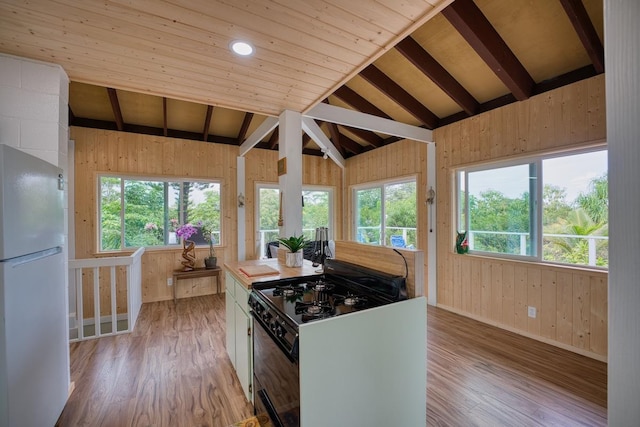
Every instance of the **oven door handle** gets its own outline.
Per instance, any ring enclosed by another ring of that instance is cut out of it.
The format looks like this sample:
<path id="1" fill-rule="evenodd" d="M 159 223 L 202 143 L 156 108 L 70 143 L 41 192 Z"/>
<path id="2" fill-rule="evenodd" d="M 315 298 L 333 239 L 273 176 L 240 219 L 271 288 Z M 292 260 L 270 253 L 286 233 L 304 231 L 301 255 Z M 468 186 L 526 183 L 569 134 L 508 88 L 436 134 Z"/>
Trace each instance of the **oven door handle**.
<path id="1" fill-rule="evenodd" d="M 294 340 L 293 345 L 291 349 L 289 349 L 285 346 L 282 343 L 260 317 L 251 310 L 250 313 L 254 319 L 277 345 L 281 349 L 285 355 L 292 363 L 297 364 L 298 362 L 297 358 L 298 352 L 298 337 L 296 336 Z"/>

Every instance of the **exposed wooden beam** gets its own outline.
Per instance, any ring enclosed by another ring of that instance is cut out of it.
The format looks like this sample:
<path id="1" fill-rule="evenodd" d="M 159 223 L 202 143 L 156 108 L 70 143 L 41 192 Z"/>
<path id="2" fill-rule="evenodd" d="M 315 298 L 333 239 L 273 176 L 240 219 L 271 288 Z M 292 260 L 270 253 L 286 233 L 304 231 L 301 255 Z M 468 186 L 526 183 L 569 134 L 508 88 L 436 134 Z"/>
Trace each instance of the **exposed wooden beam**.
<path id="1" fill-rule="evenodd" d="M 208 105 L 206 114 L 203 132 L 203 140 L 206 142 L 208 138 L 210 125 L 214 106 Z"/>
<path id="2" fill-rule="evenodd" d="M 536 84 L 533 91 L 535 95 L 565 86 L 597 75 L 597 74 L 592 64 L 584 67 L 544 81 Z M 478 114 L 513 103 L 517 101 L 511 93 L 480 104 L 476 114 Z M 440 126 L 444 126 L 470 117 L 466 112 L 460 112 L 449 116 L 445 117 L 440 120 Z"/>
<path id="3" fill-rule="evenodd" d="M 250 124 L 253 117 L 254 113 L 251 113 L 247 112 L 244 117 L 242 125 L 237 137 L 238 145 L 242 143 L 245 138 Z"/>
<path id="4" fill-rule="evenodd" d="M 563 7 L 586 50 L 597 73 L 600 74 L 604 72 L 604 49 L 602 43 L 588 14 L 581 0 L 559 0 Z"/>
<path id="5" fill-rule="evenodd" d="M 348 87 L 347 86 L 343 86 L 336 90 L 333 95 L 337 97 L 343 101 L 361 112 L 384 118 L 389 119 L 393 119 L 377 107 Z"/>
<path id="6" fill-rule="evenodd" d="M 117 127 L 117 130 L 122 131 L 124 130 L 124 123 L 122 114 L 121 109 L 119 104 L 116 90 L 112 88 L 107 88 L 108 94 L 112 108 L 112 109 Z"/>
<path id="7" fill-rule="evenodd" d="M 343 125 L 347 130 L 365 141 L 369 144 L 377 148 L 384 145 L 384 140 L 373 132 L 352 127 Z"/>
<path id="8" fill-rule="evenodd" d="M 244 156 L 247 152 L 261 141 L 271 131 L 278 126 L 279 120 L 277 117 L 269 117 L 263 121 L 253 133 L 241 144 L 239 152 L 239 156 Z"/>
<path id="9" fill-rule="evenodd" d="M 310 136 L 305 133 L 302 138 L 302 144 L 303 152 L 312 140 Z"/>
<path id="10" fill-rule="evenodd" d="M 411 95 L 396 83 L 380 70 L 373 65 L 370 65 L 360 72 L 360 76 L 396 102 L 400 106 L 416 118 L 428 128 L 433 129 L 438 126 L 438 117 Z"/>
<path id="11" fill-rule="evenodd" d="M 409 36 L 396 45 L 395 48 L 417 68 L 428 77 L 462 108 L 470 115 L 474 114 L 479 104 L 473 96 L 417 42 Z"/>
<path id="12" fill-rule="evenodd" d="M 168 136 L 167 114 L 167 98 L 163 96 L 163 134 L 165 137 Z"/>
<path id="13" fill-rule="evenodd" d="M 525 100 L 533 94 L 534 81 L 527 71 L 506 44 L 491 24 L 472 0 L 456 0 L 441 12 L 502 81 L 518 100 Z"/>
<path id="14" fill-rule="evenodd" d="M 359 144 L 355 141 L 343 134 L 341 134 L 340 139 L 342 145 L 345 149 L 347 151 L 355 155 L 362 153 L 365 149 Z"/>
<path id="15" fill-rule="evenodd" d="M 327 123 L 327 124 L 331 138 L 330 138 L 333 143 L 344 158 L 345 153 L 345 149 L 342 145 L 341 139 L 341 135 L 336 124 L 332 123 Z"/>
<path id="16" fill-rule="evenodd" d="M 422 142 L 433 142 L 433 139 L 431 130 L 398 122 L 335 106 L 322 103 L 321 102 L 304 115 L 303 122 L 306 117 L 311 118 L 371 131 L 389 135 L 397 136 Z"/>
<path id="17" fill-rule="evenodd" d="M 268 142 L 268 145 L 269 149 L 273 150 L 278 145 L 279 141 L 279 127 L 273 131 L 273 132 Z"/>
<path id="18" fill-rule="evenodd" d="M 117 126 L 116 122 L 91 119 L 81 118 L 75 117 L 73 125 L 76 126 L 98 129 L 117 130 Z M 159 127 L 127 124 L 124 129 L 123 132 L 160 136 L 164 136 L 164 129 Z M 171 129 L 167 129 L 167 137 L 198 141 L 202 142 L 202 134 L 199 132 L 194 132 Z M 209 135 L 207 142 L 231 145 L 237 145 L 236 139 L 228 137 L 216 135 Z"/>

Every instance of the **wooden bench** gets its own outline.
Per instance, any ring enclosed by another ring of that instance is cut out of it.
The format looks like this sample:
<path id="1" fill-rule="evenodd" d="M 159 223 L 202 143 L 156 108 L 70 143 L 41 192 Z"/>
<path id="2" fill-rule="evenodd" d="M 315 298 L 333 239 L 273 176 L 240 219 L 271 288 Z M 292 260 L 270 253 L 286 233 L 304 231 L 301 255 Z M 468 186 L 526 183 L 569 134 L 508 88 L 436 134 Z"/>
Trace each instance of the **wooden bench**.
<path id="1" fill-rule="evenodd" d="M 220 292 L 220 285 L 221 287 L 220 279 L 221 267 L 212 268 L 208 268 L 200 267 L 189 271 L 177 270 L 173 270 L 173 295 L 174 303 L 176 303 L 176 296 L 177 292 L 176 290 L 178 281 L 182 279 L 189 279 L 207 277 L 216 277 L 216 288 L 218 295 Z"/>

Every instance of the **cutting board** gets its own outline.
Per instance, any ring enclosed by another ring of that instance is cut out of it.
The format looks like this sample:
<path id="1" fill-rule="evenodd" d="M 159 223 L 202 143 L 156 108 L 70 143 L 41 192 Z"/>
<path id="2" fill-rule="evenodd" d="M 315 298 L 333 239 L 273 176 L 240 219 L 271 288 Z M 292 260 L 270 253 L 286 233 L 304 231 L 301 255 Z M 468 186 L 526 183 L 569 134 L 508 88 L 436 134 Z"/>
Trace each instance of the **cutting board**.
<path id="1" fill-rule="evenodd" d="M 265 265 L 257 265 L 253 266 L 244 266 L 239 268 L 239 270 L 248 276 L 251 277 L 279 274 L 279 271 L 269 266 Z"/>

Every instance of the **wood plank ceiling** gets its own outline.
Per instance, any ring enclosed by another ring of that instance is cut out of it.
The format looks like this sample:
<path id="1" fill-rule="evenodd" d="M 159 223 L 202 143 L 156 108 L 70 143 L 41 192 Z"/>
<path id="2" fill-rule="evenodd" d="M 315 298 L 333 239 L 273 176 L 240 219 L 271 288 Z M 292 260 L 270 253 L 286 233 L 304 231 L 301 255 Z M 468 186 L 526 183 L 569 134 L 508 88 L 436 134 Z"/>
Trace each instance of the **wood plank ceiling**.
<path id="1" fill-rule="evenodd" d="M 30 1 L 0 0 L 0 52 L 61 64 L 70 77 L 70 124 L 238 145 L 269 116 L 277 116 L 285 109 L 304 112 L 323 102 L 431 129 L 604 72 L 602 0 L 308 0 L 256 0 L 241 2 L 230 0 L 36 0 Z M 346 158 L 397 140 L 388 136 L 322 122 L 322 129 Z M 252 43 L 256 51 L 252 57 L 237 57 L 227 47 L 236 38 Z M 257 147 L 275 149 L 277 145 L 277 127 Z M 311 140 L 303 137 L 304 152 L 322 154 Z"/>

